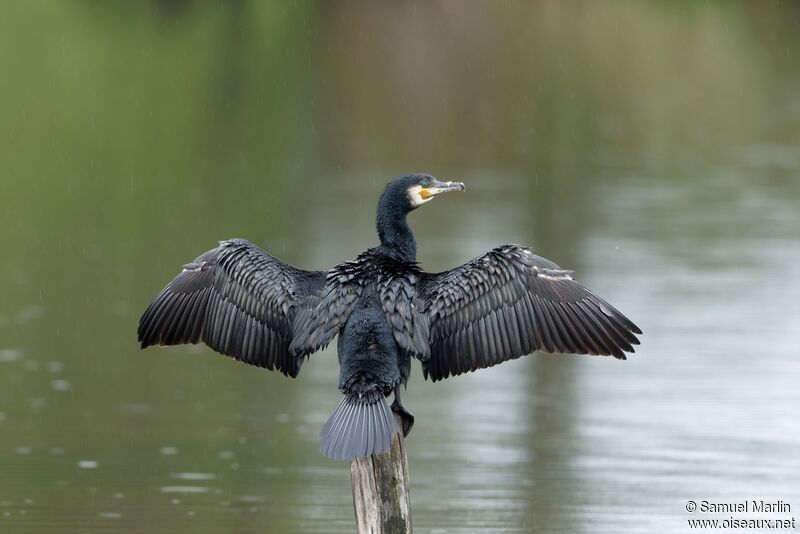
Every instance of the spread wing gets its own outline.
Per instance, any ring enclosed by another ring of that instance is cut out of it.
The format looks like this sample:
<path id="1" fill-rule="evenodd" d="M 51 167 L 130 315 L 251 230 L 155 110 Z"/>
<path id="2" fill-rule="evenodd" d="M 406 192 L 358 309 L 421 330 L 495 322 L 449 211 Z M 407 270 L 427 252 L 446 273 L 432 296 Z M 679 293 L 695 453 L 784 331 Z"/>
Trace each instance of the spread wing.
<path id="1" fill-rule="evenodd" d="M 634 334 L 641 334 L 641 330 L 620 312 L 572 278 L 570 273 L 549 260 L 533 254 L 529 249 L 515 245 L 503 245 L 464 265 L 446 272 L 435 274 L 422 273 L 417 286 L 417 295 L 425 303 L 429 324 L 430 357 L 422 362 L 425 375 L 434 381 L 498 364 L 538 350 L 547 352 L 610 355 L 625 360 L 625 352 L 634 352 L 632 345 L 640 343 Z"/>
<path id="2" fill-rule="evenodd" d="M 156 297 L 141 317 L 137 335 L 142 348 L 152 345 L 171 345 L 203 342 L 214 350 L 244 362 L 296 377 L 303 358 L 288 351 L 293 337 L 293 318 L 297 311 L 313 307 L 319 301 L 325 281 L 325 273 L 303 270 L 282 262 L 245 240 L 235 239 L 220 242 L 220 246 L 203 254 L 183 269 Z"/>

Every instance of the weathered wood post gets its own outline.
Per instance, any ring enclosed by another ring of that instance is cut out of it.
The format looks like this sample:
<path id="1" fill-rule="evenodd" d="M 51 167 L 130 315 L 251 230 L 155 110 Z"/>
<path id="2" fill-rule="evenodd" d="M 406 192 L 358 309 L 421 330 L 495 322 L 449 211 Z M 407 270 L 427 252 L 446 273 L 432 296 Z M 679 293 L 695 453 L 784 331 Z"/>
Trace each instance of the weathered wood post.
<path id="1" fill-rule="evenodd" d="M 393 435 L 391 448 L 383 453 L 353 460 L 351 464 L 351 475 L 354 507 L 358 534 L 412 534 L 408 465 L 401 431 Z M 398 416 L 398 423 L 402 429 L 401 421 Z"/>

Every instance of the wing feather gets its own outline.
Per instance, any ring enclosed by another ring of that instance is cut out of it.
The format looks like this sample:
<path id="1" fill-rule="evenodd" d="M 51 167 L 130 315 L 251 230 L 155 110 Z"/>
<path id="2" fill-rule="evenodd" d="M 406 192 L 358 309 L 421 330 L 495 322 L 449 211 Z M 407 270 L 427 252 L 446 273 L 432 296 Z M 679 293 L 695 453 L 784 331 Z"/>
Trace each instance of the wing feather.
<path id="1" fill-rule="evenodd" d="M 189 264 L 154 299 L 140 319 L 138 335 L 142 348 L 152 345 L 171 345 L 203 342 L 216 351 L 247 363 L 269 369 L 274 369 L 293 377 L 299 372 L 303 354 L 299 355 L 288 350 L 293 337 L 294 318 L 299 311 L 313 308 L 319 302 L 327 274 L 317 271 L 306 271 L 280 261 L 245 240 L 234 239 L 221 242 L 220 246 L 205 253 Z"/>
<path id="2" fill-rule="evenodd" d="M 451 271 L 435 274 L 419 272 L 415 295 L 422 304 L 430 348 L 429 356 L 419 355 L 426 377 L 437 380 L 491 366 L 539 350 L 548 352 L 610 355 L 625 360 L 625 352 L 633 352 L 641 330 L 618 310 L 573 279 L 570 272 L 520 246 L 504 245 Z"/>

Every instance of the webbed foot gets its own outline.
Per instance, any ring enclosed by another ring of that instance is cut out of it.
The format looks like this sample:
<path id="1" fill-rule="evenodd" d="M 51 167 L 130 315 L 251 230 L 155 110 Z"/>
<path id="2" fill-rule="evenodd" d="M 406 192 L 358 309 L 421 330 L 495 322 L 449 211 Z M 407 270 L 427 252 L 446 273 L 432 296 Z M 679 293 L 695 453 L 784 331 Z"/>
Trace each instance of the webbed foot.
<path id="1" fill-rule="evenodd" d="M 395 397 L 394 402 L 390 405 L 393 412 L 400 416 L 402 425 L 402 429 L 404 437 L 408 436 L 414 423 L 415 419 L 414 415 L 405 408 L 401 401 L 400 394 L 400 384 L 395 389 Z"/>

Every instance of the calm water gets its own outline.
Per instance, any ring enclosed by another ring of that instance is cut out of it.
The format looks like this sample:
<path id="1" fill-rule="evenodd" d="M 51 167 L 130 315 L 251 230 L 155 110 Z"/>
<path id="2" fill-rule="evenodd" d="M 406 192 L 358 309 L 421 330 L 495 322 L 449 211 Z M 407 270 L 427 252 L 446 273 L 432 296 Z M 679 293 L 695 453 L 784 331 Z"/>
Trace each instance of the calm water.
<path id="1" fill-rule="evenodd" d="M 180 267 L 225 237 L 246 237 L 284 259 L 306 267 L 325 268 L 375 244 L 373 206 L 385 180 L 418 169 L 467 183 L 467 192 L 437 200 L 412 215 L 423 266 L 430 270 L 449 269 L 505 241 L 524 243 L 561 264 L 635 320 L 645 332 L 640 351 L 624 363 L 604 358 L 537 355 L 437 384 L 426 383 L 416 367 L 405 402 L 418 418 L 408 443 L 414 522 L 417 532 L 687 532 L 685 501 L 784 500 L 793 512 L 767 517 L 800 519 L 800 351 L 796 339 L 800 322 L 800 10 L 792 3 L 630 4 L 478 3 L 209 4 L 188 2 L 135 3 L 4 3 L 0 9 L 0 110 L 0 199 L 0 533 L 193 532 L 349 532 L 353 527 L 348 464 L 329 461 L 317 453 L 319 430 L 338 402 L 334 350 L 314 355 L 296 381 L 236 363 L 199 346 L 139 351 L 134 337 L 140 311 Z"/>

